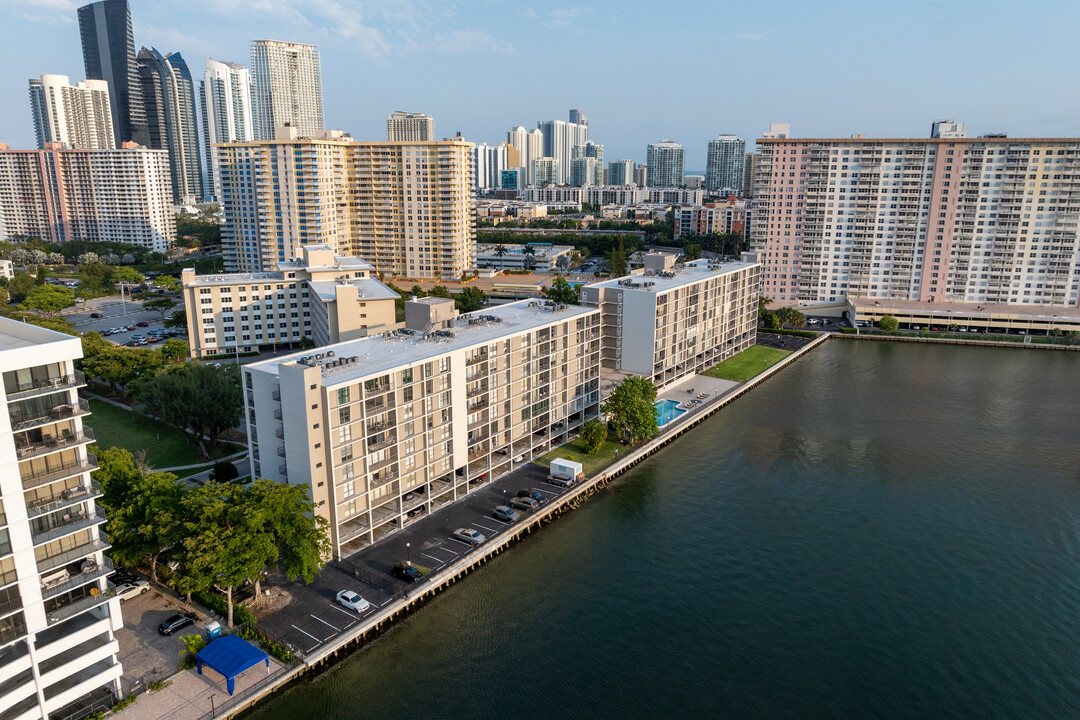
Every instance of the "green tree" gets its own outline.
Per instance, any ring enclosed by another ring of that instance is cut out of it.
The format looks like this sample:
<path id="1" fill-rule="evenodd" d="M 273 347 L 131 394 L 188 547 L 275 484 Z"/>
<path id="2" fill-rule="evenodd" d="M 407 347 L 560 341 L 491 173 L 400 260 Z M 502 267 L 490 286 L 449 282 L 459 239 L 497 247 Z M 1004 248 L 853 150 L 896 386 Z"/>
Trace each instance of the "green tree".
<path id="1" fill-rule="evenodd" d="M 702 258 L 702 247 L 697 244 L 689 244 L 683 247 L 683 254 L 686 261 L 693 261 Z"/>
<path id="2" fill-rule="evenodd" d="M 767 308 L 773 302 L 772 299 L 762 295 L 758 299 L 758 318 L 759 322 L 763 322 L 769 312 Z"/>
<path id="3" fill-rule="evenodd" d="M 457 310 L 461 313 L 467 313 L 482 309 L 486 305 L 487 296 L 479 287 L 467 286 L 454 298 Z"/>
<path id="4" fill-rule="evenodd" d="M 145 280 L 143 276 L 133 268 L 129 266 L 113 267 L 110 276 L 111 282 L 117 285 L 121 284 L 136 285 L 142 284 Z"/>
<path id="5" fill-rule="evenodd" d="M 177 305 L 176 301 L 165 297 L 159 297 L 143 302 L 143 310 L 158 312 L 161 316 L 163 321 L 166 315 L 171 309 Z"/>
<path id="6" fill-rule="evenodd" d="M 43 265 L 39 264 L 36 270 L 36 274 L 35 283 L 40 286 L 46 284 L 48 275 L 48 269 Z"/>
<path id="7" fill-rule="evenodd" d="M 549 287 L 544 287 L 543 292 L 546 298 L 559 303 L 570 304 L 578 304 L 578 298 L 577 290 L 565 279 L 561 277 L 556 277 Z"/>
<path id="8" fill-rule="evenodd" d="M 537 261 L 534 254 L 525 254 L 522 261 L 522 265 L 525 270 L 531 271 L 535 269 L 537 265 Z"/>
<path id="9" fill-rule="evenodd" d="M 523 246 L 522 253 L 524 256 L 529 257 L 535 256 L 536 252 L 535 247 L 531 244 L 527 243 Z"/>
<path id="10" fill-rule="evenodd" d="M 501 244 L 497 244 L 493 251 L 493 253 L 496 257 L 501 258 L 505 256 L 509 252 L 506 246 L 500 243 Z"/>
<path id="11" fill-rule="evenodd" d="M 174 362 L 182 362 L 187 359 L 190 353 L 190 349 L 187 341 L 176 339 L 172 339 L 165 342 L 160 348 L 160 352 L 164 360 Z"/>
<path id="12" fill-rule="evenodd" d="M 0 306 L 7 306 L 10 302 L 10 295 L 6 287 L 0 287 Z M 3 278 L 5 280 L 7 279 Z"/>
<path id="13" fill-rule="evenodd" d="M 55 331 L 74 336 L 78 336 L 78 332 L 64 317 L 50 317 L 37 315 L 29 313 L 20 313 L 15 316 L 27 323 Z"/>
<path id="14" fill-rule="evenodd" d="M 570 268 L 571 262 L 571 258 L 567 255 L 564 254 L 559 256 L 556 260 L 555 266 L 559 270 L 565 272 Z"/>
<path id="15" fill-rule="evenodd" d="M 589 420 L 582 426 L 581 435 L 581 439 L 582 445 L 587 453 L 591 455 L 597 453 L 603 445 L 606 440 L 608 432 L 606 427 L 603 422 L 595 418 Z"/>
<path id="16" fill-rule="evenodd" d="M 313 340 L 309 336 L 305 336 L 300 339 L 300 348 L 303 350 L 313 350 L 316 346 Z"/>
<path id="17" fill-rule="evenodd" d="M 448 299 L 452 299 L 452 296 L 448 289 L 444 286 L 436 285 L 427 293 L 429 295 L 427 296 Z"/>
<path id="18" fill-rule="evenodd" d="M 174 474 L 165 472 L 143 473 L 136 470 L 131 482 L 125 489 L 123 499 L 107 513 L 106 531 L 111 539 L 113 557 L 121 563 L 135 565 L 148 561 L 151 581 L 156 581 L 157 562 L 161 553 L 183 539 L 183 515 L 181 503 L 185 486 Z"/>
<path id="19" fill-rule="evenodd" d="M 15 302 L 21 302 L 26 298 L 28 294 L 35 286 L 35 277 L 24 271 L 20 271 L 10 282 L 8 288 L 11 300 Z"/>
<path id="20" fill-rule="evenodd" d="M 91 377 L 99 377 L 115 389 L 119 385 L 129 385 L 139 378 L 149 375 L 163 365 L 163 358 L 160 351 L 140 348 L 126 348 L 115 346 L 110 343 L 109 347 L 96 352 L 93 356 L 84 357 L 82 364 L 84 372 Z"/>
<path id="21" fill-rule="evenodd" d="M 631 376 L 622 381 L 603 404 L 602 409 L 606 416 L 608 423 L 616 432 L 620 438 L 632 443 L 650 438 L 659 433 L 655 404 L 656 398 L 656 388 L 647 380 L 641 377 Z"/>
<path id="22" fill-rule="evenodd" d="M 1080 345 L 1080 332 L 1074 331 L 1070 331 L 1065 334 L 1064 338 L 1066 345 L 1073 346 Z"/>
<path id="23" fill-rule="evenodd" d="M 609 274 L 613 277 L 621 277 L 627 274 L 627 263 L 625 246 L 621 238 L 617 249 L 613 249 L 609 254 L 608 259 Z"/>
<path id="24" fill-rule="evenodd" d="M 789 316 L 789 320 L 793 328 L 798 329 L 805 327 L 807 320 L 805 314 L 791 307 L 791 312 Z"/>
<path id="25" fill-rule="evenodd" d="M 169 275 L 161 275 L 154 278 L 151 284 L 156 287 L 163 289 L 169 292 L 179 292 L 181 289 L 181 283 L 176 277 Z"/>
<path id="26" fill-rule="evenodd" d="M 781 321 L 778 312 L 766 312 L 763 322 L 765 328 L 771 330 L 776 330 L 781 328 Z"/>
<path id="27" fill-rule="evenodd" d="M 891 333 L 897 330 L 899 323 L 893 316 L 886 314 L 879 320 L 877 324 L 883 331 Z"/>
<path id="28" fill-rule="evenodd" d="M 426 294 L 422 287 L 418 284 L 414 284 L 409 292 L 410 295 L 417 298 L 421 298 L 426 296 Z"/>
<path id="29" fill-rule="evenodd" d="M 20 305 L 20 309 L 37 311 L 48 317 L 55 317 L 61 310 L 75 305 L 75 294 L 73 290 L 64 286 L 52 285 L 37 285 L 27 293 L 25 300 Z"/>
<path id="30" fill-rule="evenodd" d="M 212 472 L 211 479 L 220 482 L 227 482 L 235 479 L 239 476 L 239 472 L 234 464 L 228 461 L 222 461 L 215 463 Z"/>
<path id="31" fill-rule="evenodd" d="M 290 580 L 303 579 L 305 583 L 310 583 L 330 555 L 331 550 L 325 518 L 315 513 L 316 505 L 310 500 L 308 485 L 277 483 L 265 479 L 255 480 L 250 489 L 254 506 L 261 515 L 267 531 L 272 534 L 282 569 Z"/>
<path id="32" fill-rule="evenodd" d="M 146 413 L 182 429 L 188 443 L 195 447 L 203 458 L 210 459 L 204 438 L 208 439 L 211 446 L 217 446 L 219 436 L 239 423 L 242 416 L 242 395 L 237 366 L 220 366 L 186 363 L 173 365 L 154 375 L 143 378 L 132 389 L 132 393 Z"/>
<path id="33" fill-rule="evenodd" d="M 98 502 L 106 511 L 107 517 L 112 512 L 118 510 L 123 504 L 127 495 L 140 479 L 143 474 L 136 466 L 134 456 L 127 450 L 113 447 L 108 449 L 92 446 L 89 450 L 96 454 L 98 468 L 92 472 L 92 479 L 102 487 L 102 497 Z"/>
<path id="34" fill-rule="evenodd" d="M 186 312 L 182 310 L 177 310 L 170 314 L 169 317 L 164 320 L 163 326 L 167 328 L 187 328 L 187 319 Z"/>

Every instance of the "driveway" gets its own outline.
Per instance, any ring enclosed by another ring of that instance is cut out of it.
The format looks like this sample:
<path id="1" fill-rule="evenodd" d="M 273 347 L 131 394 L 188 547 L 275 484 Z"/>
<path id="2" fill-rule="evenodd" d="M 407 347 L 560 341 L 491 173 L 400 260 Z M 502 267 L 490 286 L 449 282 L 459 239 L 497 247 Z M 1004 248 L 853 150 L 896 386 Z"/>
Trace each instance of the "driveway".
<path id="1" fill-rule="evenodd" d="M 115 634 L 119 644 L 119 656 L 124 672 L 122 679 L 124 691 L 129 692 L 156 680 L 163 680 L 178 672 L 180 654 L 183 644 L 179 636 L 202 632 L 205 627 L 205 618 L 201 616 L 197 622 L 167 637 L 159 635 L 157 629 L 161 622 L 178 612 L 191 609 L 156 589 L 152 589 L 123 603 L 121 612 L 124 624 Z"/>

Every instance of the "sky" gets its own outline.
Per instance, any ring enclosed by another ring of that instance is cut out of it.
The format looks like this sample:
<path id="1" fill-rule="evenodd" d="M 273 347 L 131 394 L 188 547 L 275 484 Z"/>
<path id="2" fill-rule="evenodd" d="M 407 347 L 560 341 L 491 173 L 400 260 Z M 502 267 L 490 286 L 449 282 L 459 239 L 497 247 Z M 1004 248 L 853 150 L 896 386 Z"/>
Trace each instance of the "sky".
<path id="1" fill-rule="evenodd" d="M 499 143 L 516 124 L 532 129 L 539 120 L 567 119 L 569 108 L 581 108 L 589 118 L 589 139 L 605 145 L 605 161 L 628 158 L 643 164 L 648 143 L 670 138 L 687 148 L 686 171 L 703 171 L 708 140 L 729 132 L 747 140 L 748 150 L 771 122 L 790 122 L 793 137 L 846 137 L 855 132 L 881 137 L 926 137 L 934 119 L 966 121 L 969 135 L 1003 131 L 1014 137 L 1079 136 L 1080 98 L 1073 47 L 1080 6 L 1075 0 L 1010 2 L 964 0 L 883 2 L 879 0 L 751 3 L 636 0 L 528 3 L 495 0 L 244 0 L 131 0 L 135 44 L 183 54 L 195 76 L 201 74 L 205 57 L 248 64 L 250 41 L 267 38 L 320 45 L 327 126 L 363 139 L 385 139 L 385 116 L 396 109 L 433 114 L 437 139 L 460 131 L 468 141 Z M 0 51 L 6 70 L 0 79 L 0 141 L 18 149 L 35 146 L 26 80 L 47 73 L 67 74 L 75 82 L 84 78 L 76 9 L 84 3 L 71 0 L 0 0 Z"/>

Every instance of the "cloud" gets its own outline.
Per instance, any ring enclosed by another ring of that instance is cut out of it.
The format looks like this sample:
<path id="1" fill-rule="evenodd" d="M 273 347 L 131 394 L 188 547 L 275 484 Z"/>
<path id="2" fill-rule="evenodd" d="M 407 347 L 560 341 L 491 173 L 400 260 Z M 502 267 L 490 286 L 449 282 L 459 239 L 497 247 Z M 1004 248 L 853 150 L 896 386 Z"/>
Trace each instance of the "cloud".
<path id="1" fill-rule="evenodd" d="M 586 6 L 564 8 L 552 8 L 542 9 L 538 12 L 532 9 L 527 8 L 519 10 L 520 14 L 531 20 L 535 20 L 550 28 L 574 28 L 578 20 L 593 15 L 593 8 Z"/>
<path id="2" fill-rule="evenodd" d="M 204 39 L 184 33 L 175 28 L 159 28 L 133 19 L 134 35 L 138 38 L 137 47 L 155 47 L 164 54 L 172 52 L 180 52 L 190 64 L 192 56 L 200 54 L 210 57 L 219 54 L 221 50 L 219 46 Z M 192 74 L 197 74 L 197 68 L 191 68 Z"/>
<path id="3" fill-rule="evenodd" d="M 73 0 L 1 0 L 0 6 L 12 9 L 16 15 L 31 21 L 52 24 L 74 24 L 77 19 L 77 8 L 86 3 Z"/>
<path id="4" fill-rule="evenodd" d="M 454 30 L 426 35 L 419 42 L 407 33 L 399 32 L 399 37 L 402 42 L 400 50 L 402 54 L 413 54 L 425 52 L 452 54 L 471 54 L 475 53 L 509 55 L 516 53 L 516 49 L 512 43 L 498 39 L 486 32 L 473 30 Z"/>
<path id="5" fill-rule="evenodd" d="M 755 32 L 741 32 L 734 35 L 733 39 L 751 42 L 763 39 L 765 37 L 765 33 Z"/>

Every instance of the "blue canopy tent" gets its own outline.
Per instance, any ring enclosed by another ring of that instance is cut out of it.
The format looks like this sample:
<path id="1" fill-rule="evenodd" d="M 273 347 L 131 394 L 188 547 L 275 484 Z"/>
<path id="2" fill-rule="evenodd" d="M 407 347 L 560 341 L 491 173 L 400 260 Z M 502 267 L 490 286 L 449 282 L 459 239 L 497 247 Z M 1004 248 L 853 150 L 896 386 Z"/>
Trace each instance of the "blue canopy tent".
<path id="1" fill-rule="evenodd" d="M 235 686 L 235 677 L 264 661 L 269 674 L 269 658 L 266 653 L 236 635 L 226 635 L 214 640 L 203 649 L 196 654 L 197 670 L 201 675 L 203 664 L 219 672 L 226 678 L 228 692 L 232 696 Z"/>

